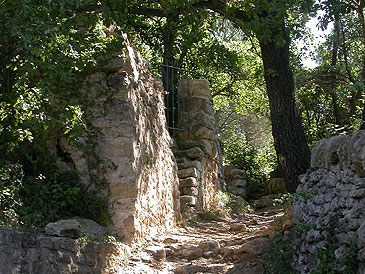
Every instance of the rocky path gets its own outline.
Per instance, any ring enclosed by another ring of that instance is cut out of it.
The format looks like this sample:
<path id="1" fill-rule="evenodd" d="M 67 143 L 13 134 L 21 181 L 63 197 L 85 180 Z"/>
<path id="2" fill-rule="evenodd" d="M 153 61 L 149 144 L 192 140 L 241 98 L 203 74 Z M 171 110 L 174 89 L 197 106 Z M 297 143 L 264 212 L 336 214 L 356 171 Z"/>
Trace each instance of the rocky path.
<path id="1" fill-rule="evenodd" d="M 174 231 L 167 235 L 163 235 L 150 240 L 144 247 L 138 246 L 130 246 L 127 254 L 121 254 L 122 263 L 121 268 L 117 273 L 129 273 L 131 274 L 148 273 L 228 273 L 232 274 L 239 273 L 255 274 L 264 272 L 263 263 L 259 256 L 269 250 L 271 246 L 271 240 L 275 232 L 275 228 L 279 225 L 284 214 L 282 208 L 272 206 L 259 210 L 254 213 L 249 213 L 237 216 L 233 218 L 222 221 L 201 221 L 184 226 L 177 227 Z"/>

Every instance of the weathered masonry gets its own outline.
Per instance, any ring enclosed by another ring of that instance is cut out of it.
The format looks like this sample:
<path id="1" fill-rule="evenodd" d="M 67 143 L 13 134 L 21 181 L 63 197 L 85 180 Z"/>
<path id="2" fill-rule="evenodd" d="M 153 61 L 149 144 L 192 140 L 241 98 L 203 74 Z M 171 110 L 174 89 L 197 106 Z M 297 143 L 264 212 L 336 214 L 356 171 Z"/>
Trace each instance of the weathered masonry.
<path id="1" fill-rule="evenodd" d="M 320 262 L 317 255 L 319 250 L 335 253 L 332 254 L 340 262 L 344 262 L 351 256 L 355 257 L 360 262 L 359 271 L 354 273 L 364 273 L 365 266 L 364 262 L 365 258 L 365 129 L 346 136 L 339 136 L 318 142 L 312 151 L 311 167 L 303 177 L 297 191 L 301 196 L 299 200 L 294 202 L 292 208 L 292 214 L 297 219 L 299 226 L 303 226 L 303 232 L 298 241 L 299 248 L 296 252 L 295 267 L 301 273 L 309 273 L 312 268 Z M 340 272 L 344 271 L 345 264 L 341 263 L 336 270 Z"/>

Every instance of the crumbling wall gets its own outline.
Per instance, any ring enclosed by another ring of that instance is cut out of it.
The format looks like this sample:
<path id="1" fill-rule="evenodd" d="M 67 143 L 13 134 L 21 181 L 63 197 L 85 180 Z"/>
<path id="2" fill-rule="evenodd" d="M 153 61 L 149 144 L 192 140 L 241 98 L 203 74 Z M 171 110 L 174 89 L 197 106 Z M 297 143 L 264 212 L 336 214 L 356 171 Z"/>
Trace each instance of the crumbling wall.
<path id="1" fill-rule="evenodd" d="M 346 260 L 352 257 L 360 263 L 359 268 L 362 272 L 365 268 L 364 260 L 365 256 L 365 132 L 364 130 L 345 136 L 339 136 L 319 141 L 312 150 L 311 167 L 303 177 L 297 191 L 300 196 L 299 200 L 294 202 L 292 206 L 293 217 L 297 219 L 301 235 L 297 242 L 299 246 L 295 258 L 295 268 L 302 273 L 308 273 L 317 264 L 322 263 L 320 253 L 332 252 L 332 256 L 338 260 L 337 271 L 344 271 L 346 266 Z"/>
<path id="2" fill-rule="evenodd" d="M 179 90 L 179 100 L 187 102 L 186 107 L 180 109 L 180 118 L 183 119 L 183 125 L 185 125 L 185 130 L 180 132 L 176 138 L 178 148 L 175 153 L 178 161 L 181 198 L 181 203 L 187 211 L 198 209 L 209 208 L 215 201 L 215 192 L 221 188 L 219 180 L 219 174 L 221 174 L 218 150 L 217 128 L 212 105 L 212 97 L 209 88 L 209 83 L 205 80 L 184 80 L 183 85 L 180 81 Z"/>
<path id="3" fill-rule="evenodd" d="M 123 51 L 104 56 L 93 74 L 88 76 L 83 85 L 81 92 L 85 97 L 80 101 L 89 103 L 85 107 L 84 119 L 90 122 L 89 136 L 80 136 L 79 143 L 85 144 L 84 149 L 69 145 L 65 138 L 61 138 L 61 145 L 64 151 L 69 154 L 76 169 L 81 176 L 83 183 L 91 189 L 95 188 L 92 178 L 98 176 L 106 180 L 110 202 L 109 211 L 112 217 L 113 224 L 109 227 L 112 232 L 124 240 L 129 240 L 133 238 L 141 238 L 171 228 L 179 217 L 179 200 L 177 167 L 171 147 L 171 139 L 166 128 L 166 124 L 163 97 L 164 92 L 159 80 L 155 79 L 151 73 L 149 63 L 125 39 Z M 92 142 L 92 146 L 87 146 L 87 142 Z M 91 153 L 97 157 L 88 157 Z"/>
<path id="4" fill-rule="evenodd" d="M 55 237 L 44 235 L 39 235 L 32 233 L 25 233 L 7 230 L 0 230 L 0 273 L 5 274 L 49 274 L 72 273 L 109 273 L 109 260 L 117 249 L 114 245 L 100 242 L 88 243 L 81 243 L 74 239 L 63 237 Z"/>

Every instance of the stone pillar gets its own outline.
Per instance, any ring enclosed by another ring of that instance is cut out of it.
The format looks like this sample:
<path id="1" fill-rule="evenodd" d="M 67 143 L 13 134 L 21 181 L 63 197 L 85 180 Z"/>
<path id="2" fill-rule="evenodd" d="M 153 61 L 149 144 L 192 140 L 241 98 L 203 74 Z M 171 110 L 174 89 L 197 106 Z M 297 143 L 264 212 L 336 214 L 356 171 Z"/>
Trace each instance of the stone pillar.
<path id="1" fill-rule="evenodd" d="M 185 210 L 209 208 L 215 201 L 215 192 L 221 188 L 218 178 L 219 172 L 219 162 L 218 147 L 217 128 L 212 103 L 212 97 L 209 88 L 209 83 L 205 80 L 184 80 L 183 85 L 180 81 L 179 88 L 179 100 L 185 102 L 186 107 L 180 108 L 179 119 L 183 119 L 182 126 L 185 130 L 181 131 L 176 138 L 178 149 L 175 154 L 178 160 L 181 198 L 181 202 Z"/>

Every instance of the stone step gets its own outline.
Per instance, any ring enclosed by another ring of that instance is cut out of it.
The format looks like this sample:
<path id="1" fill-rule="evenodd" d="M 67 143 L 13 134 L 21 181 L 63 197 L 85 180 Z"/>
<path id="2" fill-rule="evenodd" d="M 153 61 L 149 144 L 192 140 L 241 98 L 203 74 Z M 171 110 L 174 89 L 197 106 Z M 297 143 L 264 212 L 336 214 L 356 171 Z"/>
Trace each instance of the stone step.
<path id="1" fill-rule="evenodd" d="M 256 237 L 243 241 L 237 241 L 232 245 L 228 245 L 223 241 L 221 244 L 219 240 L 206 240 L 189 243 L 179 242 L 173 241 L 174 243 L 164 245 L 152 246 L 146 248 L 145 251 L 153 257 L 156 261 L 165 260 L 173 261 L 180 260 L 186 260 L 191 262 L 203 258 L 215 258 L 229 260 L 233 259 L 234 260 L 243 255 L 246 256 L 259 256 L 268 251 L 272 245 L 271 241 L 266 237 Z"/>

